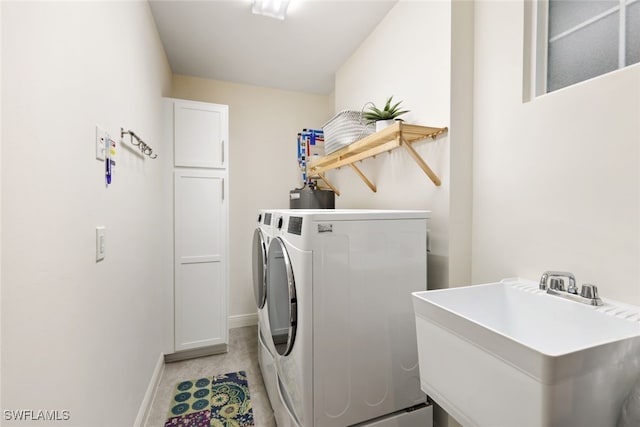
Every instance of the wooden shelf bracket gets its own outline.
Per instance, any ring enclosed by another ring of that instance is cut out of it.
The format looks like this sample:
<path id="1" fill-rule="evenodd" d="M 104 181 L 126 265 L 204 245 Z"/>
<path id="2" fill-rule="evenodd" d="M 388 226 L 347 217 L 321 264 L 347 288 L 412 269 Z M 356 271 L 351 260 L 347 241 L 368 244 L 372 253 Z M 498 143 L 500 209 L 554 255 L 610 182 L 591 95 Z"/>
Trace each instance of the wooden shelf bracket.
<path id="1" fill-rule="evenodd" d="M 328 180 L 324 174 L 318 174 L 318 177 L 323 180 L 328 187 L 338 196 L 340 196 L 340 193 L 338 189 Z"/>
<path id="2" fill-rule="evenodd" d="M 433 171 L 424 161 L 411 145 L 401 138 L 402 145 L 408 152 L 414 160 L 418 165 L 426 174 L 436 186 L 441 186 L 441 180 Z"/>
<path id="3" fill-rule="evenodd" d="M 356 164 L 351 163 L 350 165 L 351 167 L 356 173 L 365 183 L 373 192 L 377 192 L 377 188 L 364 174 L 359 168 L 354 165 Z"/>

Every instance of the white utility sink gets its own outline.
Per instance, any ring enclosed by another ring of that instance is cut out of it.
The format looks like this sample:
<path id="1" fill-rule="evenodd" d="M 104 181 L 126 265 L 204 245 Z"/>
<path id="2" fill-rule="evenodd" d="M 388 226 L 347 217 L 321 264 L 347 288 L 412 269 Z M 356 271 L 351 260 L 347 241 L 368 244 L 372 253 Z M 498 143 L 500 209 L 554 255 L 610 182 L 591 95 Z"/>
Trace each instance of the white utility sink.
<path id="1" fill-rule="evenodd" d="M 615 426 L 625 399 L 640 373 L 640 308 L 603 298 L 604 306 L 596 307 L 560 298 L 539 290 L 537 283 L 520 279 L 506 279 L 498 283 L 413 293 L 422 389 L 450 414 L 465 426 L 510 427 L 538 426 L 581 427 L 598 427 Z"/>

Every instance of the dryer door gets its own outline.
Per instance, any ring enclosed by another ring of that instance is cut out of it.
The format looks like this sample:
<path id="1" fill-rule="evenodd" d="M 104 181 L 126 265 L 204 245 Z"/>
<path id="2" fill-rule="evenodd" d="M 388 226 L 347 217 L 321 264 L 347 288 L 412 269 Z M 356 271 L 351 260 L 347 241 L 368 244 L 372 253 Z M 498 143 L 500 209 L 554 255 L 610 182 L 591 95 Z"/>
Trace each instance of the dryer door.
<path id="1" fill-rule="evenodd" d="M 288 355 L 293 347 L 296 335 L 297 315 L 297 304 L 295 282 L 291 262 L 282 238 L 274 238 L 271 242 L 268 253 L 266 274 L 268 309 L 271 334 L 277 352 L 281 355 Z"/>
<path id="2" fill-rule="evenodd" d="M 253 240 L 252 258 L 253 270 L 253 279 L 254 295 L 257 308 L 261 310 L 264 306 L 266 299 L 266 289 L 265 274 L 267 258 L 267 249 L 263 234 L 259 228 L 254 231 Z"/>

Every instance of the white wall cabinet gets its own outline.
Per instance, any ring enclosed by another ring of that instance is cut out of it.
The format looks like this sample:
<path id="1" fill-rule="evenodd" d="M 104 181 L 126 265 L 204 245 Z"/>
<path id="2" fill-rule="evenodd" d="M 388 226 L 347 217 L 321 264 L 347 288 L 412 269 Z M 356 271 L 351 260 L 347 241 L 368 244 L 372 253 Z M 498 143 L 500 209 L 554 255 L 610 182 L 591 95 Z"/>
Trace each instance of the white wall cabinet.
<path id="1" fill-rule="evenodd" d="M 181 101 L 175 100 L 174 105 L 174 167 L 226 168 L 226 159 L 228 127 L 228 106 L 224 105 L 197 102 Z"/>
<path id="2" fill-rule="evenodd" d="M 166 99 L 167 134 L 172 138 L 173 152 L 172 168 L 174 185 L 173 197 L 174 249 L 174 284 L 169 293 L 171 324 L 167 326 L 171 331 L 172 342 L 167 345 L 167 360 L 175 360 L 189 357 L 226 351 L 228 342 L 228 169 L 225 154 L 228 147 L 228 106 L 172 99 Z"/>

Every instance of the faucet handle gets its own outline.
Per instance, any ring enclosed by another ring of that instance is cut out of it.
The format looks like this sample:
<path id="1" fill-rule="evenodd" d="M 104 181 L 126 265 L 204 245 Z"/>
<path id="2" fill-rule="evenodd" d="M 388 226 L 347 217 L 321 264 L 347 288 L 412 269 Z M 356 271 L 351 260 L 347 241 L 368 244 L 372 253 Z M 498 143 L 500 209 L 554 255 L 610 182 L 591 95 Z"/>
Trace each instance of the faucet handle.
<path id="1" fill-rule="evenodd" d="M 583 284 L 581 289 L 580 296 L 591 299 L 597 299 L 598 297 L 598 290 L 596 285 L 590 284 Z"/>
<path id="2" fill-rule="evenodd" d="M 590 304 L 593 306 L 601 306 L 605 303 L 599 298 L 597 286 L 590 284 L 583 284 L 580 295 L 585 298 L 590 300 Z"/>
<path id="3" fill-rule="evenodd" d="M 565 281 L 561 278 L 557 277 L 551 277 L 549 285 L 549 289 L 559 291 L 565 291 L 564 282 Z"/>

